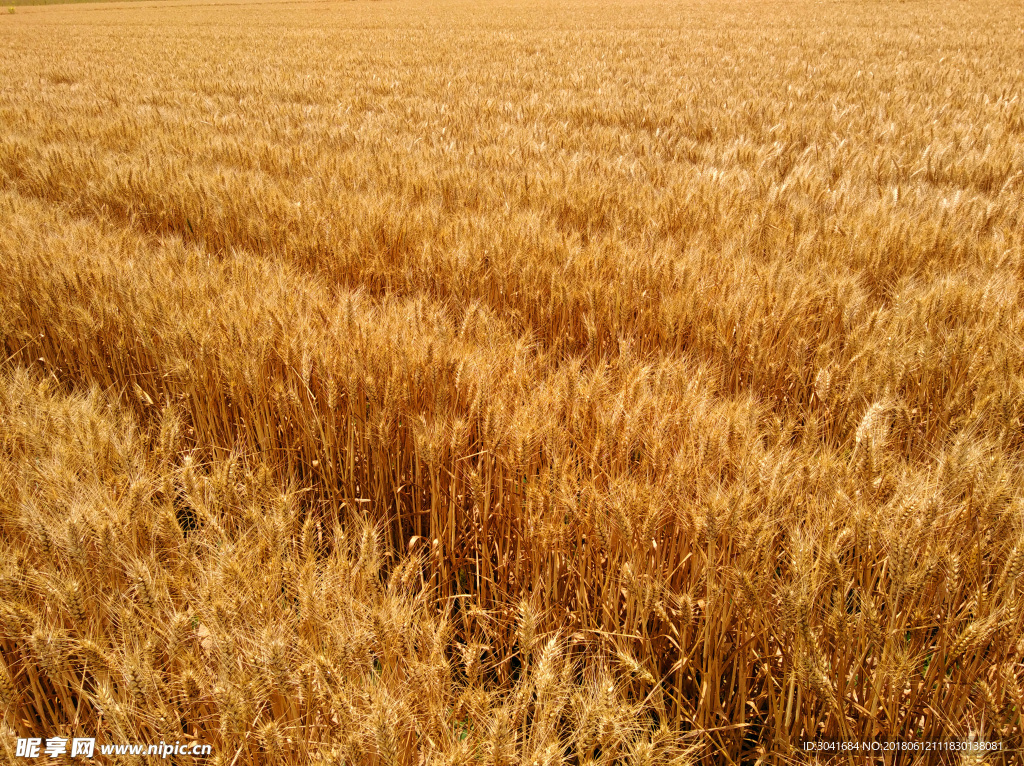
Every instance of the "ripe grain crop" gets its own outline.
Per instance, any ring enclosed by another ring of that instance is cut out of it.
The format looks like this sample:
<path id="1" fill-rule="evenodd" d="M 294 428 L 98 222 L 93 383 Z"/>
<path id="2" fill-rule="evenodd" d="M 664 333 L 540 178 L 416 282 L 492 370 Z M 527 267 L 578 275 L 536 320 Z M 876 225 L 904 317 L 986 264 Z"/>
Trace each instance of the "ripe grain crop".
<path id="1" fill-rule="evenodd" d="M 1019 10 L 1012 2 L 661 3 L 656 0 L 514 0 L 504 5 L 393 0 L 377 3 L 200 3 L 21 9 L 0 19 L 0 269 L 0 647 L 1 750 L 12 756 L 15 737 L 86 734 L 108 740 L 209 742 L 217 763 L 498 764 L 795 763 L 809 740 L 1000 741 L 987 763 L 1013 763 L 1022 748 L 1024 602 L 1024 77 Z M 910 753 L 908 763 L 957 762 L 961 754 Z"/>

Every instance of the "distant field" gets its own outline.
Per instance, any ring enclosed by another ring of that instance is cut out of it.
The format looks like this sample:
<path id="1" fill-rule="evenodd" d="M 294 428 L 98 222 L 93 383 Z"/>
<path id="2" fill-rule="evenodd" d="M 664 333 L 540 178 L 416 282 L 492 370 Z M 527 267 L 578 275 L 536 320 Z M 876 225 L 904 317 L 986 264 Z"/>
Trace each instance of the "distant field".
<path id="1" fill-rule="evenodd" d="M 126 2 L 129 0 L 6 0 L 3 4 L 4 9 L 24 7 L 58 5 L 92 3 L 121 2 Z"/>
<path id="2" fill-rule="evenodd" d="M 181 764 L 786 764 L 813 760 L 807 741 L 997 742 L 1002 750 L 973 762 L 960 750 L 910 751 L 902 763 L 1019 763 L 1024 695 L 1024 38 L 1019 2 L 740 2 L 391 0 L 337 3 L 178 3 L 33 9 L 0 14 L 0 707 L 0 750 L 13 759 L 18 737 L 91 736 L 101 743 L 194 741 L 212 746 L 212 759 L 177 757 Z"/>

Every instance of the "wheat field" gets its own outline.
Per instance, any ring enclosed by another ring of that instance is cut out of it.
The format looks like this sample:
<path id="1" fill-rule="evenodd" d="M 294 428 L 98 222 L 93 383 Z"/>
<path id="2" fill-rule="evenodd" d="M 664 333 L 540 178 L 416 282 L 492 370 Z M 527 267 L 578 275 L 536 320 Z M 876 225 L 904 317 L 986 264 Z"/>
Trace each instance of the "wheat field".
<path id="1" fill-rule="evenodd" d="M 1017 2 L 738 2 L 626 0 L 184 2 L 4 8 L 0 24 L 0 755 L 14 763 L 17 738 L 89 736 L 101 741 L 210 743 L 213 755 L 176 764 L 536 765 L 1021 763 L 1024 674 L 1024 20 Z M 998 742 L 999 753 L 809 751 L 828 742 Z"/>

